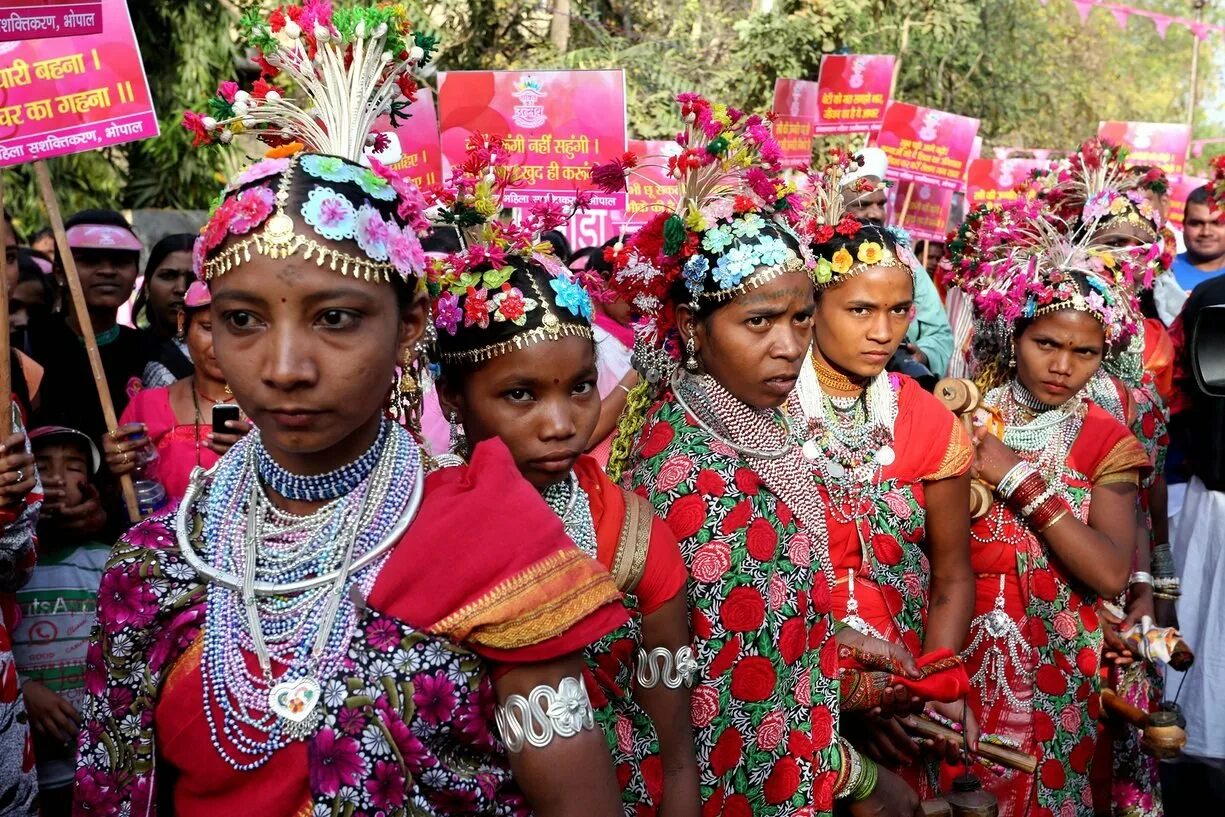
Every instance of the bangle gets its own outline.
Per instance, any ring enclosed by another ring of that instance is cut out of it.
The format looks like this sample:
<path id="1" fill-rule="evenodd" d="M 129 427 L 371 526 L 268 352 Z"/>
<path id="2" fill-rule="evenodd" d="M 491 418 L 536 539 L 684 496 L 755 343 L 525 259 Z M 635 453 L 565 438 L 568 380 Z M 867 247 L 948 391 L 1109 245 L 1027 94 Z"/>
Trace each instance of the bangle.
<path id="1" fill-rule="evenodd" d="M 622 390 L 628 395 L 631 393 L 631 389 L 623 384 L 618 382 L 617 387 Z"/>
<path id="2" fill-rule="evenodd" d="M 1039 472 L 1035 471 L 1026 476 L 1007 501 L 1011 504 L 1014 509 L 1022 509 L 1031 504 L 1047 490 L 1047 483 Z"/>
<path id="3" fill-rule="evenodd" d="M 1026 477 L 1036 472 L 1033 466 L 1025 460 L 1020 460 L 1000 479 L 995 491 L 1005 499 L 1009 499 Z"/>
<path id="4" fill-rule="evenodd" d="M 1049 494 L 1026 518 L 1030 526 L 1040 532 L 1044 531 L 1069 512 L 1070 508 L 1062 496 L 1053 492 Z"/>
<path id="5" fill-rule="evenodd" d="M 836 744 L 840 755 L 840 765 L 834 783 L 833 789 L 836 798 L 841 798 L 845 789 L 850 776 L 852 762 L 850 753 L 854 751 L 844 738 L 839 737 Z"/>
<path id="6" fill-rule="evenodd" d="M 1128 587 L 1139 584 L 1145 584 L 1151 587 L 1154 585 L 1154 578 L 1150 573 L 1143 571 L 1136 571 L 1131 574 L 1128 581 Z"/>
<path id="7" fill-rule="evenodd" d="M 849 799 L 854 802 L 859 802 L 866 799 L 873 794 L 877 786 L 879 778 L 879 769 L 876 762 L 863 755 L 860 759 L 861 769 L 860 778 L 852 788 L 848 795 Z"/>
<path id="8" fill-rule="evenodd" d="M 1151 571 L 1157 579 L 1175 577 L 1176 572 L 1174 566 L 1172 552 L 1169 543 L 1159 543 L 1153 546 L 1151 556 Z"/>
<path id="9" fill-rule="evenodd" d="M 1031 516 L 1048 501 L 1056 496 L 1056 490 L 1053 488 L 1048 488 L 1021 509 L 1021 515 L 1027 519 Z"/>
<path id="10" fill-rule="evenodd" d="M 1061 508 L 1056 515 L 1039 528 L 1039 533 L 1043 533 L 1052 527 L 1068 514 L 1069 512 L 1067 508 Z"/>

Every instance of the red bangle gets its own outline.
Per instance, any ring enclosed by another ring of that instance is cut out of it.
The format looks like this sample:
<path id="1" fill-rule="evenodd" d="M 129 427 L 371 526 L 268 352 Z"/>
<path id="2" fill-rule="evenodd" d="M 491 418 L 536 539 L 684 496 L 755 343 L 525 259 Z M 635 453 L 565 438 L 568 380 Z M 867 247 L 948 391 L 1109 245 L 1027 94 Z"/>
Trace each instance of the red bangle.
<path id="1" fill-rule="evenodd" d="M 1070 512 L 1070 508 L 1062 496 L 1056 495 L 1050 498 L 1031 514 L 1028 521 L 1033 528 L 1040 532 L 1045 530 L 1053 524 L 1064 515 Z"/>
<path id="2" fill-rule="evenodd" d="M 1009 504 L 1018 512 L 1030 504 L 1046 491 L 1046 482 L 1040 473 L 1035 472 L 1027 476 L 1018 486 L 1008 499 Z"/>

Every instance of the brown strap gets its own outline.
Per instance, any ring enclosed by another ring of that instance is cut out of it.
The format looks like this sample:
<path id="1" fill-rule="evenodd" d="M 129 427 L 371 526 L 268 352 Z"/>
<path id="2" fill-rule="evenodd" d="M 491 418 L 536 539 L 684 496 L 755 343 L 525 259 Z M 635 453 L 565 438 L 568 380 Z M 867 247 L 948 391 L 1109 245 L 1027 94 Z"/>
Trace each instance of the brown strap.
<path id="1" fill-rule="evenodd" d="M 635 590 L 643 575 L 649 544 L 654 511 L 647 501 L 636 494 L 622 490 L 625 503 L 625 514 L 617 547 L 612 563 L 612 576 L 619 590 L 624 593 L 631 593 Z"/>

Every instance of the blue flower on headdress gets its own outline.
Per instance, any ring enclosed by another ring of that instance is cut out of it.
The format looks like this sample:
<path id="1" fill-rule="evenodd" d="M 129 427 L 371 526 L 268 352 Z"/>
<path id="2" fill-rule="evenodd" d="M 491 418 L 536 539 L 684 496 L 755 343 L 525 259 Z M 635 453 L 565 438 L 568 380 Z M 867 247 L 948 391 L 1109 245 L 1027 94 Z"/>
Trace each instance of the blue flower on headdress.
<path id="1" fill-rule="evenodd" d="M 1027 300 L 1023 312 L 1023 316 L 1026 318 L 1033 318 L 1036 313 L 1037 305 L 1036 299 L 1031 295 Z"/>
<path id="2" fill-rule="evenodd" d="M 770 267 L 778 266 L 789 260 L 791 253 L 784 241 L 775 237 L 767 237 L 762 239 L 756 249 L 759 260 L 762 265 Z"/>
<path id="3" fill-rule="evenodd" d="M 340 157 L 312 154 L 303 157 L 300 162 L 302 169 L 316 178 L 337 183 L 352 181 L 354 168 Z"/>
<path id="4" fill-rule="evenodd" d="M 357 221 L 357 214 L 351 200 L 329 188 L 316 186 L 308 195 L 308 201 L 302 205 L 301 212 L 305 221 L 313 227 L 319 235 L 334 241 L 354 238 Z"/>
<path id="5" fill-rule="evenodd" d="M 757 259 L 752 251 L 741 247 L 735 247 L 720 258 L 714 272 L 715 281 L 721 289 L 727 289 L 738 285 L 746 276 L 751 275 L 755 268 Z"/>
<path id="6" fill-rule="evenodd" d="M 709 262 L 704 255 L 695 255 L 690 258 L 683 267 L 683 275 L 687 288 L 692 294 L 697 295 L 703 291 L 705 278 L 710 268 Z"/>
<path id="7" fill-rule="evenodd" d="M 756 213 L 750 213 L 745 215 L 741 218 L 733 222 L 731 226 L 734 234 L 742 238 L 747 238 L 758 235 L 767 223 Z"/>
<path id="8" fill-rule="evenodd" d="M 590 296 L 582 286 L 565 276 L 559 276 L 551 279 L 550 284 L 555 293 L 558 306 L 564 308 L 576 317 L 580 317 L 590 321 L 593 316 L 593 305 Z"/>
<path id="9" fill-rule="evenodd" d="M 367 194 L 380 201 L 393 201 L 396 197 L 396 193 L 388 181 L 369 168 L 354 171 L 353 180 Z"/>
<path id="10" fill-rule="evenodd" d="M 711 228 L 704 233 L 702 242 L 702 246 L 705 251 L 716 254 L 723 252 L 726 248 L 732 244 L 733 238 L 730 229 L 725 226 L 719 226 Z"/>

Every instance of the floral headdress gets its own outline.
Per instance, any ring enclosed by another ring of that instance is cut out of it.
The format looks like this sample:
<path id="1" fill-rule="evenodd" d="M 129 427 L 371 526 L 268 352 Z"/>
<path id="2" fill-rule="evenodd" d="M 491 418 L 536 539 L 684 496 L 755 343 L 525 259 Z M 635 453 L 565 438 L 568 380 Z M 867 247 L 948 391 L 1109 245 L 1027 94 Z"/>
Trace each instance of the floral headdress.
<path id="1" fill-rule="evenodd" d="M 1158 242 L 1163 219 L 1147 194 L 1164 194 L 1169 186 L 1163 170 L 1156 167 L 1142 169 L 1126 166 L 1127 148 L 1096 137 L 1084 142 L 1076 152 L 1047 171 L 1036 173 L 1031 185 L 1032 192 L 1044 199 L 1055 212 L 1077 231 L 1099 235 L 1112 224 L 1125 223 L 1132 225 L 1150 242 Z"/>
<path id="2" fill-rule="evenodd" d="M 422 194 L 405 178 L 364 155 L 367 147 L 379 147 L 370 130 L 378 116 L 401 117 L 417 89 L 410 70 L 428 58 L 435 45 L 432 37 L 411 32 L 403 4 L 333 9 L 330 0 L 306 0 L 299 4 L 278 7 L 264 18 L 254 11 L 243 16 L 240 27 L 245 40 L 258 51 L 262 73 L 250 91 L 241 90 L 236 82 L 222 82 L 205 115 L 188 111 L 183 125 L 195 134 L 196 144 L 231 143 L 235 134 L 248 132 L 272 146 L 266 158 L 243 170 L 224 190 L 196 244 L 194 261 L 198 275 L 207 281 L 258 255 L 281 260 L 296 254 L 344 274 L 371 280 L 412 279 L 419 277 L 425 262 L 417 233 L 427 227 Z M 278 75 L 288 79 L 305 98 L 299 102 L 271 83 Z"/>
<path id="3" fill-rule="evenodd" d="M 784 221 L 796 206 L 795 187 L 781 180 L 780 150 L 767 119 L 713 103 L 696 94 L 686 93 L 677 96 L 684 127 L 675 139 L 681 150 L 677 155 L 639 157 L 632 153 L 591 170 L 592 181 L 608 193 L 625 189 L 626 179 L 639 167 L 657 164 L 678 182 L 675 204 L 656 215 L 612 256 L 614 271 L 607 286 L 635 310 L 636 362 L 647 378 L 658 383 L 671 371 L 680 357 L 674 309 L 680 303 L 700 304 L 726 301 L 791 271 L 812 270 L 813 260 L 805 245 Z"/>
<path id="4" fill-rule="evenodd" d="M 1208 185 L 1208 198 L 1207 203 L 1210 210 L 1218 213 L 1218 222 L 1225 222 L 1225 153 L 1213 158 L 1210 163 L 1210 179 Z"/>
<path id="5" fill-rule="evenodd" d="M 499 136 L 476 134 L 468 139 L 466 160 L 456 168 L 449 182 L 426 191 L 432 219 L 437 229 L 456 228 L 464 249 L 431 262 L 426 276 L 437 336 L 435 357 L 443 363 L 481 362 L 537 342 L 572 336 L 594 339 L 591 323 L 594 317 L 592 300 L 583 283 L 552 254 L 551 245 L 539 236 L 564 224 L 576 211 L 586 208 L 589 194 L 578 192 L 572 205 L 566 206 L 549 199 L 533 205 L 519 222 L 498 220 L 504 195 L 523 181 L 522 172 Z"/>
<path id="6" fill-rule="evenodd" d="M 875 266 L 901 268 L 913 273 L 913 266 L 888 247 L 883 239 L 883 228 L 864 224 L 850 215 L 845 204 L 847 196 L 863 196 L 884 188 L 887 183 L 856 174 L 864 162 L 863 158 L 836 151 L 832 162 L 823 169 L 809 174 L 808 183 L 800 196 L 802 204 L 797 221 L 801 235 L 811 244 L 816 257 L 815 279 L 818 289 L 826 288 Z"/>

